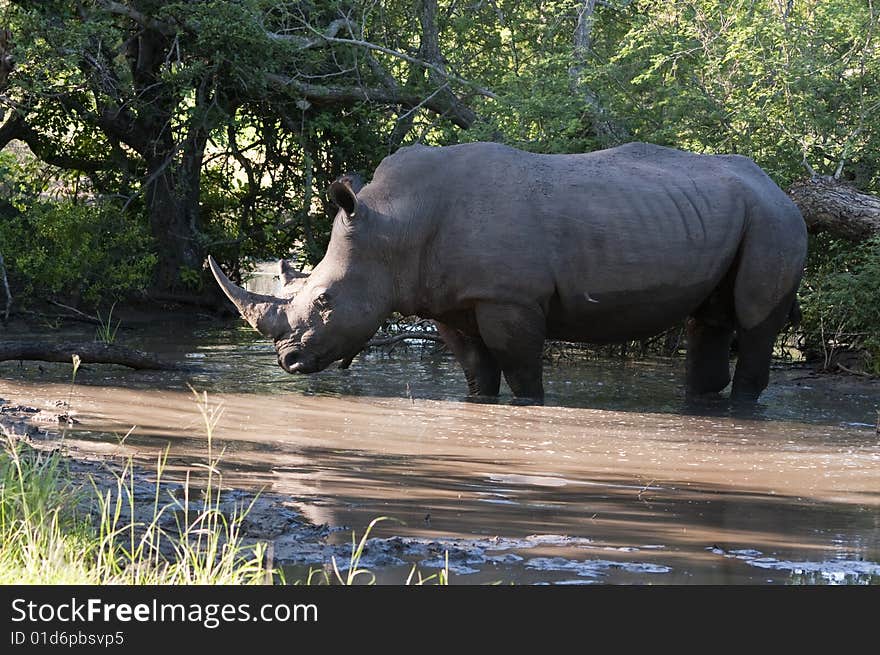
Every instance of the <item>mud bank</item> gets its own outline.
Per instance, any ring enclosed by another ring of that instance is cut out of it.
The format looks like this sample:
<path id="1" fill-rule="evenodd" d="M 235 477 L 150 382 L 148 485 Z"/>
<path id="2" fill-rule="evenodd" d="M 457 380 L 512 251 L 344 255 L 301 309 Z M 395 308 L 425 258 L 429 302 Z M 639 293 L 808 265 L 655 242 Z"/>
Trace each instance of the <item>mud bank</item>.
<path id="1" fill-rule="evenodd" d="M 189 483 L 187 471 L 183 480 L 178 479 L 180 472 L 166 479 L 155 470 L 134 464 L 123 456 L 88 454 L 68 443 L 62 429 L 77 422 L 65 412 L 65 401 L 58 401 L 59 413 L 21 405 L 11 405 L 0 399 L 0 430 L 10 442 L 23 442 L 31 449 L 61 457 L 71 493 L 80 497 L 77 508 L 83 517 L 100 515 L 98 495 L 105 497 L 109 494 L 114 504 L 121 493 L 123 501 L 119 505 L 121 525 L 147 526 L 155 520 L 157 505 L 161 510 L 158 526 L 168 535 L 179 536 L 179 526 L 191 523 L 186 516 L 195 517 L 206 509 L 204 489 L 198 482 Z M 218 509 L 229 519 L 244 515 L 240 525 L 244 546 L 260 542 L 271 543 L 282 538 L 286 548 L 275 555 L 276 566 L 303 560 L 297 553 L 314 551 L 317 544 L 334 530 L 329 525 L 313 525 L 302 517 L 286 496 L 229 488 L 221 483 Z M 164 556 L 174 556 L 172 540 L 161 541 Z M 134 502 L 129 502 L 129 492 Z"/>
<path id="2" fill-rule="evenodd" d="M 166 534 L 179 537 L 180 526 L 190 524 L 184 515 L 195 517 L 206 509 L 203 487 L 188 480 L 190 472 L 197 474 L 202 471 L 177 471 L 173 477 L 186 476 L 182 481 L 135 464 L 124 456 L 109 454 L 95 455 L 81 450 L 66 440 L 63 428 L 78 422 L 66 412 L 66 401 L 56 401 L 57 412 L 21 405 L 10 405 L 0 398 L 0 431 L 10 442 L 22 442 L 33 450 L 62 457 L 70 492 L 80 497 L 77 508 L 83 517 L 100 515 L 98 494 L 106 499 L 108 492 L 113 503 L 122 494 L 119 520 L 124 525 L 146 526 L 155 521 L 157 505 L 161 510 L 158 525 Z M 229 488 L 221 483 L 218 508 L 230 520 L 241 515 L 240 532 L 244 546 L 265 542 L 272 567 L 290 568 L 307 578 L 309 571 L 326 571 L 329 577 L 312 578 L 319 581 L 332 580 L 331 570 L 347 571 L 351 565 L 352 546 L 346 539 L 341 543 L 327 543 L 331 534 L 342 532 L 353 534 L 349 526 L 315 525 L 304 517 L 290 497 L 281 494 Z M 536 548 L 545 545 L 586 545 L 590 540 L 554 535 L 534 535 L 521 539 L 431 539 L 399 537 L 367 539 L 358 563 L 359 568 L 369 570 L 403 566 L 426 570 L 447 569 L 451 574 L 466 575 L 478 572 L 481 566 L 524 562 L 524 557 L 507 551 Z M 596 578 L 604 568 L 628 569 L 627 563 L 595 561 L 576 574 Z M 548 570 L 567 570 L 544 562 L 545 558 L 536 558 L 525 565 Z M 633 562 L 632 572 L 664 572 L 664 567 L 649 567 Z M 171 558 L 175 554 L 173 541 L 164 539 L 161 543 L 163 555 Z"/>

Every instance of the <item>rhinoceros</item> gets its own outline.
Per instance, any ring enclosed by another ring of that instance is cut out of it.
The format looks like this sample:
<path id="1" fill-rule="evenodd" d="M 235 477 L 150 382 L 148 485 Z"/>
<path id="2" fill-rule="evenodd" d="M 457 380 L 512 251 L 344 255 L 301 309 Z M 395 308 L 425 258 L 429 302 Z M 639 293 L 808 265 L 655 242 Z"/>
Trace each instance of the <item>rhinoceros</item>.
<path id="1" fill-rule="evenodd" d="M 464 371 L 470 395 L 497 396 L 502 372 L 517 401 L 542 402 L 542 353 L 545 339 L 605 344 L 649 337 L 687 318 L 687 394 L 722 392 L 730 382 L 730 351 L 735 333 L 739 349 L 730 397 L 754 401 L 767 386 L 774 339 L 796 309 L 796 294 L 806 257 L 807 237 L 803 217 L 790 199 L 750 158 L 736 155 L 701 155 L 638 142 L 587 154 L 537 155 L 494 143 L 470 143 L 443 147 L 408 146 L 383 160 L 365 187 L 348 176 L 333 183 L 328 192 L 338 208 L 326 254 L 307 279 L 297 280 L 294 297 L 282 298 L 251 293 L 231 283 L 211 257 L 208 261 L 218 282 L 245 319 L 264 336 L 273 339 L 281 368 L 290 373 L 312 373 L 357 354 L 391 312 L 431 318 Z"/>

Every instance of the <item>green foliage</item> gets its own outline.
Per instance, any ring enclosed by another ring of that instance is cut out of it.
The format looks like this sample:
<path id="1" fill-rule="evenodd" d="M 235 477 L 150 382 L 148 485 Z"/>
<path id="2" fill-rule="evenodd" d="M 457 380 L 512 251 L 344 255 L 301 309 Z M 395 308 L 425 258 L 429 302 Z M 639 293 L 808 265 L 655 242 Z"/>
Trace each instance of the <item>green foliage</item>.
<path id="1" fill-rule="evenodd" d="M 94 205 L 64 201 L 51 203 L 31 202 L 16 218 L 5 221 L 0 228 L 0 246 L 5 254 L 10 279 L 22 295 L 59 296 L 83 300 L 94 305 L 109 298 L 119 298 L 147 286 L 157 257 L 150 249 L 150 239 L 142 225 L 122 215 L 117 205 L 109 203 Z"/>
<path id="2" fill-rule="evenodd" d="M 7 190 L 0 230 L 0 250 L 4 255 L 10 283 L 17 297 L 62 297 L 84 301 L 95 306 L 109 299 L 118 299 L 147 287 L 156 258 L 144 221 L 123 212 L 118 202 L 103 200 L 87 201 L 58 188 L 59 179 L 47 184 L 36 175 L 37 169 L 18 165 L 7 155 L 0 160 L 0 167 Z M 52 191 L 57 199 L 49 199 Z"/>
<path id="3" fill-rule="evenodd" d="M 738 0 L 729 4 L 703 0 L 650 0 L 632 3 L 623 15 L 629 29 L 600 57 L 605 63 L 594 70 L 593 82 L 612 112 L 626 121 L 636 138 L 698 151 L 745 154 L 754 158 L 783 187 L 804 174 L 803 160 L 820 172 L 832 173 L 842 159 L 862 189 L 879 191 L 880 137 L 880 52 L 877 8 L 859 0 L 784 2 L 772 0 Z"/>
<path id="4" fill-rule="evenodd" d="M 102 343 L 111 344 L 115 343 L 118 330 L 122 322 L 118 320 L 114 326 L 112 319 L 113 310 L 116 303 L 112 304 L 105 319 L 101 314 L 99 310 L 96 314 L 100 324 L 96 330 L 95 340 Z M 74 380 L 78 367 L 78 361 L 74 360 Z"/>
<path id="5" fill-rule="evenodd" d="M 880 237 L 876 237 L 856 247 L 820 235 L 812 242 L 806 277 L 800 293 L 803 315 L 802 326 L 805 351 L 829 365 L 840 350 L 858 351 L 863 352 L 865 369 L 880 376 L 880 285 Z"/>

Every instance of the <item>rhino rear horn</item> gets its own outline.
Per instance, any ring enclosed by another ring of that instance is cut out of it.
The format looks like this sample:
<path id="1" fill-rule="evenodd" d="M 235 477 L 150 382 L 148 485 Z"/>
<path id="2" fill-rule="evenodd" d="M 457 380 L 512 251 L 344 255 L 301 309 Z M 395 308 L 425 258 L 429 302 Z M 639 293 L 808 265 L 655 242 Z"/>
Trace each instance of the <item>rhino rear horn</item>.
<path id="1" fill-rule="evenodd" d="M 285 259 L 279 259 L 279 269 L 280 279 L 283 284 L 286 284 L 296 280 L 308 278 L 309 274 L 298 270 L 293 263 Z"/>
<path id="2" fill-rule="evenodd" d="M 213 258 L 209 255 L 208 263 L 215 278 L 224 293 L 235 306 L 246 321 L 264 336 L 272 338 L 278 337 L 290 329 L 283 309 L 284 301 L 275 297 L 251 292 L 231 282 Z"/>

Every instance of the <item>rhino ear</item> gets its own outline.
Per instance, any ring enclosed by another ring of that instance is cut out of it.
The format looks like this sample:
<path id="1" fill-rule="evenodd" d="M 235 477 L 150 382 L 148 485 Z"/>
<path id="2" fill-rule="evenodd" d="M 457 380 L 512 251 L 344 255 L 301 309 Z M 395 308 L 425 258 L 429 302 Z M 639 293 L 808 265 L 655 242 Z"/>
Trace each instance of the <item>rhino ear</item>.
<path id="1" fill-rule="evenodd" d="M 357 176 L 351 175 L 346 175 L 341 177 L 332 183 L 329 189 L 329 195 L 331 200 L 351 218 L 357 214 L 358 202 L 356 194 L 362 184 Z"/>

